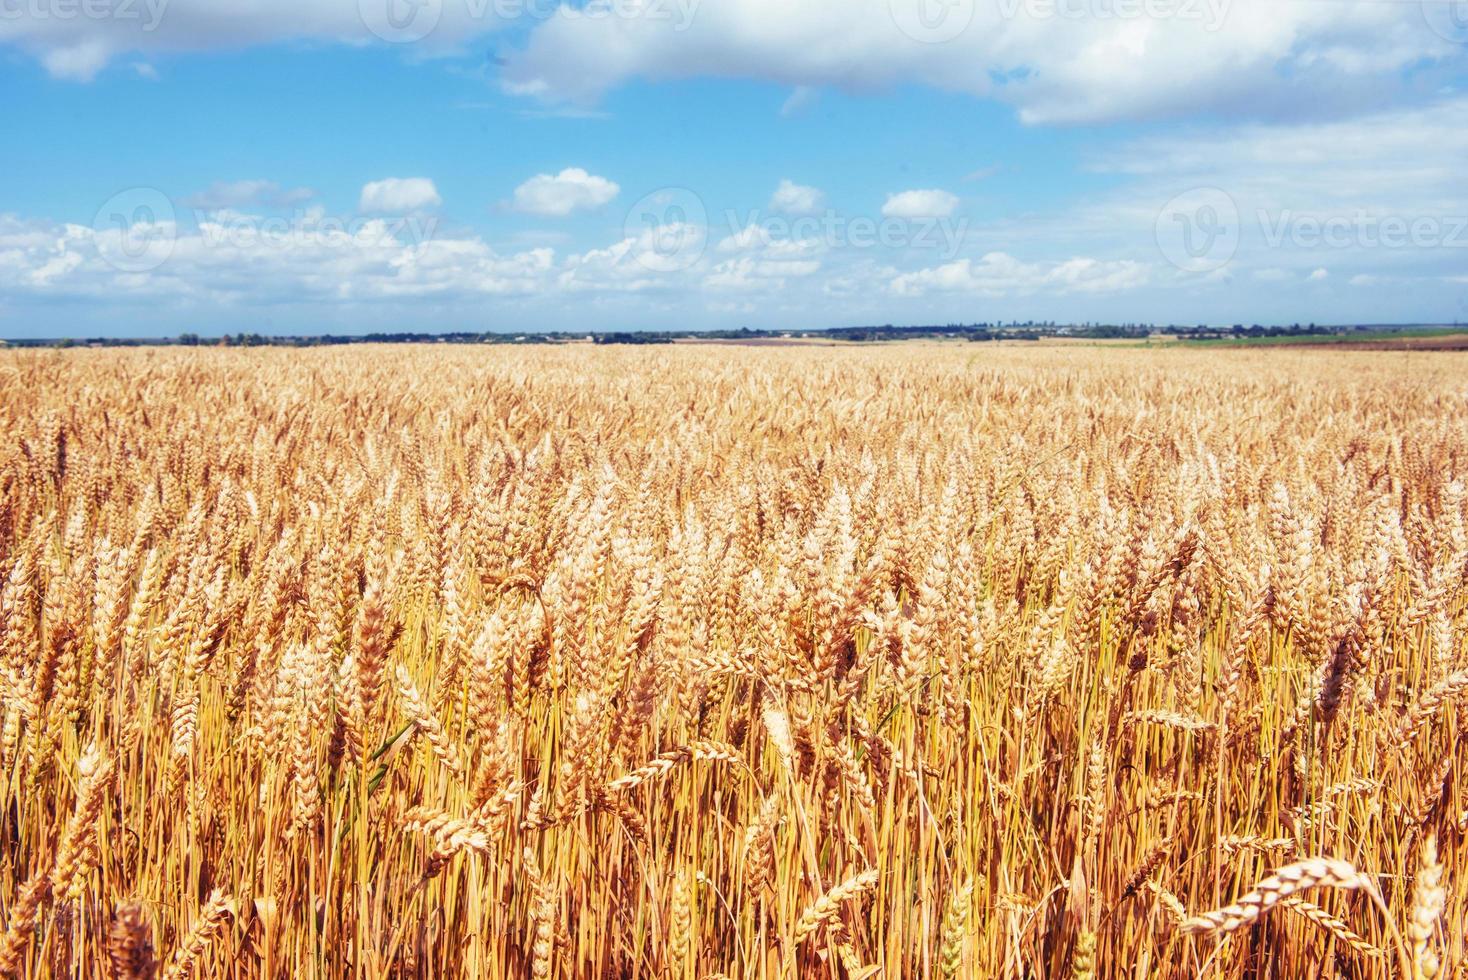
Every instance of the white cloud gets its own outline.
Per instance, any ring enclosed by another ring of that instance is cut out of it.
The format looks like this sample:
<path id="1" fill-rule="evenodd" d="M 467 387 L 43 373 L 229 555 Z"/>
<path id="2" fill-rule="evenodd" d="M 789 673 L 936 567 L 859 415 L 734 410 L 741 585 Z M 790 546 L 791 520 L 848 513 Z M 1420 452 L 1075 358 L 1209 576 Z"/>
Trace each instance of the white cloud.
<path id="1" fill-rule="evenodd" d="M 772 228 L 758 224 L 751 224 L 725 238 L 717 246 L 719 253 L 746 255 L 756 255 L 768 261 L 804 261 L 828 251 L 828 244 L 816 238 L 796 239 L 779 237 Z"/>
<path id="2" fill-rule="evenodd" d="M 363 188 L 360 196 L 359 210 L 364 213 L 402 214 L 438 207 L 442 202 L 432 179 L 420 178 L 389 178 L 368 183 Z"/>
<path id="3" fill-rule="evenodd" d="M 815 187 L 799 185 L 785 178 L 779 184 L 771 199 L 769 207 L 772 211 L 794 215 L 809 215 L 817 213 L 822 208 L 824 201 L 824 194 Z"/>
<path id="4" fill-rule="evenodd" d="M 576 211 L 596 208 L 611 202 L 620 192 L 619 185 L 605 178 L 593 175 L 580 168 L 566 168 L 556 175 L 540 174 L 520 185 L 514 192 L 513 208 L 521 212 L 544 216 L 564 217 Z"/>
<path id="5" fill-rule="evenodd" d="M 707 238 L 706 229 L 693 224 L 666 224 L 657 230 L 645 229 L 637 236 L 624 239 L 608 247 L 568 256 L 555 285 L 566 292 L 639 293 L 648 291 L 683 289 L 687 283 L 685 274 L 698 268 Z M 668 250 L 668 242 L 678 242 L 677 250 Z M 684 257 L 693 258 L 685 266 Z"/>
<path id="6" fill-rule="evenodd" d="M 946 218 L 952 215 L 960 203 L 959 198 L 949 192 L 941 190 L 911 190 L 890 195 L 882 209 L 882 217 L 902 219 Z"/>
<path id="7" fill-rule="evenodd" d="M 753 223 L 724 238 L 717 247 L 717 254 L 733 256 L 717 263 L 702 281 L 702 287 L 725 292 L 784 289 L 790 280 L 803 279 L 813 276 L 823 268 L 822 258 L 833 250 L 828 243 L 815 238 L 799 239 L 780 237 L 772 227 Z"/>
<path id="8" fill-rule="evenodd" d="M 788 278 L 801 278 L 813 275 L 821 269 L 821 262 L 812 260 L 800 261 L 766 261 L 746 256 L 719 263 L 703 281 L 704 286 L 715 290 L 742 291 L 785 288 Z"/>
<path id="9" fill-rule="evenodd" d="M 106 16 L 77 16 L 79 4 L 15 3 L 4 9 L 45 11 L 45 16 L 0 16 L 0 46 L 13 46 L 35 57 L 54 77 L 86 83 L 115 60 L 131 54 L 146 59 L 170 53 L 227 50 L 292 41 L 310 41 L 358 46 L 419 37 L 412 49 L 415 54 L 445 54 L 460 50 L 468 40 L 499 30 L 510 22 L 479 3 L 434 2 L 402 7 L 412 18 L 405 35 L 386 19 L 390 0 L 217 0 L 115 0 L 109 3 L 88 4 L 86 9 L 100 8 Z M 74 11 L 72 16 L 59 15 L 64 5 Z"/>
<path id="10" fill-rule="evenodd" d="M 772 245 L 772 235 L 766 227 L 756 222 L 752 222 L 744 227 L 724 238 L 717 247 L 719 252 L 728 253 L 740 253 L 764 248 Z"/>
<path id="11" fill-rule="evenodd" d="M 633 4 L 640 16 L 525 16 L 532 32 L 522 49 L 509 55 L 503 80 L 506 90 L 555 101 L 586 102 L 633 78 L 676 79 L 700 76 L 754 78 L 792 87 L 788 114 L 808 105 L 822 86 L 869 92 L 873 87 L 912 84 L 1001 100 L 1031 123 L 1072 123 L 1206 111 L 1239 115 L 1338 114 L 1403 88 L 1404 69 L 1463 64 L 1464 49 L 1429 27 L 1419 3 L 1281 3 L 1276 0 L 1154 0 L 1130 7 L 1143 16 L 1118 16 L 1119 4 L 1017 0 L 942 4 L 939 45 L 920 19 L 932 0 L 844 0 L 840 3 L 723 0 L 716 4 Z M 0 17 L 0 42 L 36 56 L 55 77 L 85 81 L 125 54 L 145 59 L 174 52 L 218 50 L 296 41 L 361 45 L 416 38 L 414 55 L 463 52 L 471 40 L 515 24 L 476 3 L 421 3 L 410 8 L 413 19 L 404 32 L 386 19 L 389 0 L 189 0 L 141 0 L 111 6 L 113 17 Z M 582 4 L 568 2 L 558 9 L 579 12 Z"/>
<path id="12" fill-rule="evenodd" d="M 73 43 L 47 48 L 42 56 L 42 64 L 52 76 L 64 80 L 86 82 L 91 81 L 106 65 L 112 53 L 107 44 L 99 39 L 86 39 Z"/>
<path id="13" fill-rule="evenodd" d="M 108 258 L 117 254 L 120 231 L 26 221 L 0 214 L 0 289 L 121 304 L 129 302 L 200 302 L 245 305 L 292 303 L 340 303 L 381 297 L 503 295 L 526 295 L 541 292 L 555 274 L 554 251 L 543 247 L 503 256 L 477 237 L 437 237 L 433 218 L 419 221 L 377 218 L 332 219 L 317 209 L 286 222 L 240 213 L 220 212 L 187 229 L 171 223 L 156 226 L 166 244 L 154 267 L 132 272 L 109 264 Z"/>
<path id="14" fill-rule="evenodd" d="M 1447 247 L 1379 247 L 1381 223 L 1413 225 L 1421 219 L 1437 222 L 1447 240 L 1451 217 L 1468 217 L 1468 185 L 1461 180 L 1462 161 L 1468 158 L 1468 96 L 1454 96 L 1415 109 L 1372 112 L 1347 121 L 1172 127 L 1162 133 L 1123 141 L 1093 155 L 1088 166 L 1107 176 L 1114 186 L 1072 205 L 969 225 L 967 240 L 983 242 L 986 249 L 1033 256 L 1075 254 L 1158 263 L 1155 287 L 1194 286 L 1250 275 L 1253 269 L 1279 268 L 1291 272 L 1301 305 L 1286 315 L 1291 319 L 1315 319 L 1322 299 L 1319 288 L 1303 289 L 1304 283 L 1318 268 L 1332 281 L 1347 282 L 1352 274 L 1389 274 L 1396 280 L 1448 275 L 1461 266 L 1462 249 Z M 1162 261 L 1159 219 L 1179 195 L 1195 195 L 1201 189 L 1216 189 L 1229 196 L 1237 215 L 1237 251 L 1232 264 L 1211 276 L 1183 277 Z M 1380 303 L 1401 305 L 1401 297 L 1381 295 Z M 1371 315 L 1390 319 L 1406 314 L 1382 310 Z M 1267 316 L 1250 312 L 1235 318 Z"/>
<path id="15" fill-rule="evenodd" d="M 31 285 L 44 288 L 76 271 L 86 261 L 81 253 L 64 251 L 47 258 L 37 267 L 29 272 L 28 278 Z"/>
<path id="16" fill-rule="evenodd" d="M 508 89 L 554 100 L 594 101 L 609 89 L 631 79 L 678 79 L 697 76 L 753 78 L 802 87 L 834 86 L 853 91 L 912 83 L 1009 102 L 1028 123 L 1086 122 L 1206 111 L 1244 115 L 1348 112 L 1398 86 L 1402 70 L 1433 61 L 1461 62 L 1463 50 L 1429 28 L 1417 3 L 1280 3 L 1276 0 L 1164 0 L 1137 6 L 1137 16 L 1117 16 L 1117 4 L 1060 4 L 1039 0 L 947 4 L 938 9 L 949 18 L 933 32 L 922 20 L 931 0 L 844 0 L 840 3 L 783 3 L 778 0 L 723 0 L 702 6 L 683 31 L 648 17 L 550 18 L 537 26 L 525 47 L 509 57 L 505 79 Z"/>
<path id="17" fill-rule="evenodd" d="M 707 267 L 695 261 L 686 269 L 665 270 L 666 257 L 651 230 L 602 248 L 560 255 L 551 247 L 533 247 L 505 255 L 472 233 L 440 233 L 436 218 L 334 218 L 316 209 L 286 221 L 238 212 L 217 212 L 190 229 L 171 223 L 154 228 L 167 243 L 155 266 L 142 271 L 123 271 L 108 263 L 109 256 L 122 254 L 119 231 L 25 220 L 0 212 L 0 294 L 89 300 L 111 306 L 134 302 L 239 306 L 314 304 L 337 306 L 380 299 L 467 301 L 484 296 L 538 298 L 587 294 L 611 295 L 696 288 Z M 679 229 L 697 256 L 707 238 L 702 228 Z"/>
<path id="18" fill-rule="evenodd" d="M 781 118 L 790 118 L 800 115 L 815 105 L 819 100 L 819 90 L 812 86 L 796 86 L 782 105 L 780 112 Z"/>
<path id="19" fill-rule="evenodd" d="M 1134 261 L 1103 261 L 1092 258 L 1075 258 L 1061 263 L 1025 263 L 1006 253 L 992 252 L 977 261 L 965 258 L 933 268 L 895 276 L 890 285 L 892 292 L 900 296 L 919 296 L 934 292 L 960 292 L 992 297 L 1048 291 L 1058 293 L 1104 293 L 1134 289 L 1146 284 L 1150 277 L 1150 267 Z"/>
<path id="20" fill-rule="evenodd" d="M 281 329 L 323 330 L 343 304 L 380 297 L 431 297 L 434 303 L 463 302 L 452 322 L 493 324 L 504 305 L 475 302 L 485 294 L 539 306 L 516 322 L 518 326 L 723 325 L 709 309 L 754 301 L 761 316 L 749 326 L 941 321 L 997 317 L 1239 322 L 1451 321 L 1463 311 L 1462 248 L 1372 247 L 1351 236 L 1345 247 L 1303 247 L 1288 236 L 1270 246 L 1263 232 L 1282 219 L 1402 219 L 1468 217 L 1468 188 L 1460 176 L 1468 151 L 1468 96 L 1451 95 L 1414 109 L 1373 111 L 1346 121 L 1179 126 L 1114 143 L 1089 158 L 1104 187 L 1077 200 L 966 226 L 961 241 L 908 248 L 854 245 L 838 226 L 753 214 L 751 227 L 719 228 L 702 251 L 704 228 L 688 229 L 697 246 L 660 265 L 664 249 L 644 235 L 613 243 L 582 239 L 576 225 L 559 240 L 487 242 L 466 232 L 384 244 L 369 239 L 323 244 L 308 212 L 283 246 L 223 245 L 183 230 L 174 256 L 158 271 L 124 276 L 101 260 L 107 237 L 89 228 L 0 218 L 0 289 L 12 329 L 80 330 L 69 319 L 136 300 L 157 300 L 160 317 L 187 301 L 198 304 L 179 329 L 196 329 L 218 304 L 297 306 L 270 321 Z M 1154 231 L 1159 214 L 1174 195 L 1200 187 L 1223 188 L 1236 203 L 1243 229 L 1233 263 L 1206 276 L 1184 276 L 1164 260 Z M 184 202 L 209 200 L 222 226 L 290 191 L 261 180 L 218 185 Z M 398 307 L 436 315 L 447 306 Z M 234 321 L 249 329 L 248 311 Z"/>
<path id="21" fill-rule="evenodd" d="M 1099 159 L 1098 170 L 1168 181 L 1184 186 L 1211 183 L 1239 199 L 1242 206 L 1282 206 L 1300 210 L 1310 203 L 1338 208 L 1379 209 L 1383 204 L 1416 199 L 1430 203 L 1451 189 L 1461 198 L 1461 161 L 1468 156 L 1468 97 L 1446 98 L 1408 110 L 1398 109 L 1369 113 L 1344 121 L 1236 125 L 1224 128 L 1172 130 L 1163 135 L 1129 141 Z"/>
<path id="22" fill-rule="evenodd" d="M 121 322 L 153 335 L 199 329 L 314 333 L 404 329 L 563 329 L 713 326 L 801 326 L 966 321 L 982 318 L 1244 322 L 1380 320 L 1450 321 L 1459 309 L 1461 266 L 1427 274 L 1406 269 L 1381 274 L 1379 288 L 1330 291 L 1328 296 L 1299 284 L 1313 266 L 1296 265 L 1296 285 L 1251 282 L 1249 290 L 1229 290 L 1221 283 L 1246 277 L 1255 264 L 1220 270 L 1207 286 L 1180 284 L 1162 259 L 1139 248 L 1126 255 L 1062 251 L 1040 233 L 1019 252 L 1001 251 L 955 261 L 847 243 L 791 239 L 768 227 L 725 232 L 716 249 L 701 226 L 647 231 L 598 248 L 529 243 L 501 249 L 460 228 L 440 229 L 435 215 L 333 218 L 316 206 L 287 218 L 224 210 L 148 227 L 173 243 L 157 265 L 137 273 L 118 270 L 107 258 L 125 257 L 119 232 L 0 214 L 0 291 L 6 309 L 0 332 L 80 336 L 117 332 Z M 1378 275 L 1373 267 L 1355 261 L 1337 276 Z M 689 246 L 669 254 L 669 237 Z"/>

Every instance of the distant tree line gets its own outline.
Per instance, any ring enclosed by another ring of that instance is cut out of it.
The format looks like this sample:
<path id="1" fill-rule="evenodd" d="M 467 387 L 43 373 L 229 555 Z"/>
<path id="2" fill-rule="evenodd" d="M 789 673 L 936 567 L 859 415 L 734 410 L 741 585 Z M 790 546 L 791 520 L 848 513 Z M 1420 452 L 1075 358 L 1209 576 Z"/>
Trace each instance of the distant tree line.
<path id="1" fill-rule="evenodd" d="M 1397 330 L 1424 325 L 1274 325 L 1190 326 L 1137 323 L 1104 324 L 1100 323 L 1063 324 L 1051 321 L 1007 321 L 914 326 L 885 325 L 791 330 L 758 329 L 655 331 L 458 332 L 440 333 L 397 332 L 347 336 L 327 335 L 303 336 L 238 333 L 209 338 L 190 331 L 171 338 L 18 339 L 0 342 L 10 347 L 141 346 L 307 347 L 337 345 L 419 343 L 517 345 L 579 343 L 589 342 L 600 345 L 650 345 L 695 340 L 760 340 L 793 339 L 874 343 L 918 339 L 949 339 L 979 342 L 1002 340 L 1037 340 L 1050 337 L 1102 340 L 1144 340 L 1159 334 L 1190 340 L 1320 335 Z"/>

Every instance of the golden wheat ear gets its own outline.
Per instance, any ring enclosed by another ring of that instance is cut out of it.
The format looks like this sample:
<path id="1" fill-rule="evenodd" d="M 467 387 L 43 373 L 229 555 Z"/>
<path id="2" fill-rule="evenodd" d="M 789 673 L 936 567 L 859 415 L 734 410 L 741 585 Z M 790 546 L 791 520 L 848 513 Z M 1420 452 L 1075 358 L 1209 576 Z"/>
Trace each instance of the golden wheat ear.
<path id="1" fill-rule="evenodd" d="M 144 904 L 135 900 L 118 904 L 108 934 L 107 953 L 116 980 L 152 980 L 157 969 L 152 929 Z"/>
<path id="2" fill-rule="evenodd" d="M 1413 891 L 1413 902 L 1408 932 L 1412 945 L 1414 980 L 1432 980 L 1440 975 L 1441 961 L 1433 946 L 1434 936 L 1447 902 L 1447 890 L 1443 882 L 1444 868 L 1439 859 L 1436 835 L 1429 834 L 1421 841 L 1418 866 Z"/>
<path id="3" fill-rule="evenodd" d="M 1300 892 L 1315 888 L 1333 888 L 1351 890 L 1375 887 L 1348 862 L 1325 858 L 1313 858 L 1282 867 L 1256 884 L 1252 889 L 1228 906 L 1191 917 L 1181 924 L 1180 930 L 1185 934 L 1229 933 L 1250 925 L 1280 902 Z"/>

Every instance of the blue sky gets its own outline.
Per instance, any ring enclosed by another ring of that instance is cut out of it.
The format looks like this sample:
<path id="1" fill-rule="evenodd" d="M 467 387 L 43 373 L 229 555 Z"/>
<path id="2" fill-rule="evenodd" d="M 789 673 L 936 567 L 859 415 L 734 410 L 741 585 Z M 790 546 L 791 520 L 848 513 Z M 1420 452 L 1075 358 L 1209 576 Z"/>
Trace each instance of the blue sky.
<path id="1" fill-rule="evenodd" d="M 1468 322 L 1468 0 L 844 0 L 611 0 L 558 7 L 549 0 L 0 0 L 0 337 L 324 332 L 761 327 L 1028 320 L 1185 323 Z"/>

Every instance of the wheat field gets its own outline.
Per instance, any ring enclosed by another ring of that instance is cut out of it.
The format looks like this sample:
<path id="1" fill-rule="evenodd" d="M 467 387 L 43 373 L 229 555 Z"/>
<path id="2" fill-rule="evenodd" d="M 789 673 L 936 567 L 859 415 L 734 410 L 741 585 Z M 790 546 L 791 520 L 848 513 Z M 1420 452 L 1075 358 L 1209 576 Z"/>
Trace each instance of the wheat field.
<path id="1" fill-rule="evenodd" d="M 536 978 L 1451 977 L 1463 971 L 1468 798 L 1463 707 L 1468 698 L 1468 359 L 1456 355 L 1091 349 L 930 344 L 862 347 L 144 349 L 0 352 L 0 968 L 21 977 L 532 977 Z"/>

